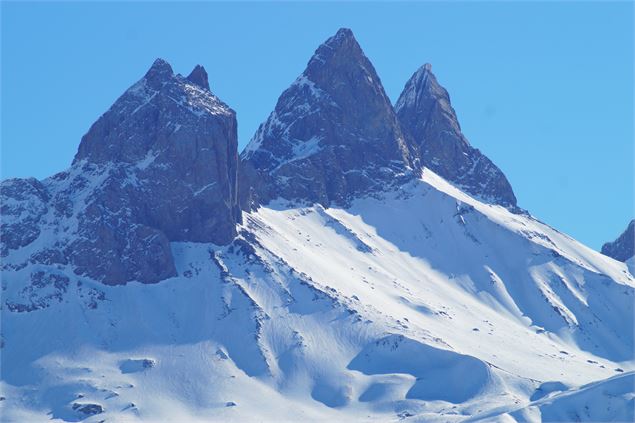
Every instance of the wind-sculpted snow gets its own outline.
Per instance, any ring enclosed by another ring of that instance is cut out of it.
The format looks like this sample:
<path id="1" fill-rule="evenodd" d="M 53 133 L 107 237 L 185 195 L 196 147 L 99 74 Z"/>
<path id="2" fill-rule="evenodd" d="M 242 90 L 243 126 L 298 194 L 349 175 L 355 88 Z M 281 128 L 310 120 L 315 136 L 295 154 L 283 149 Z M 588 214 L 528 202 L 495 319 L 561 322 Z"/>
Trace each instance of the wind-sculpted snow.
<path id="1" fill-rule="evenodd" d="M 622 375 L 618 375 L 608 379 L 588 384 L 579 388 L 561 391 L 544 399 L 533 402 L 528 406 L 508 414 L 518 421 L 530 421 L 541 418 L 543 422 L 564 422 L 568 421 L 583 422 L 631 422 L 635 420 L 635 397 L 633 393 L 635 385 L 635 372 L 630 372 Z"/>
<path id="2" fill-rule="evenodd" d="M 415 382 L 405 395 L 405 399 L 416 399 L 426 401 L 444 401 L 454 404 L 464 403 L 478 395 L 491 383 L 492 376 L 487 364 L 473 357 L 461 355 L 453 352 L 432 347 L 402 336 L 391 335 L 369 345 L 360 352 L 349 365 L 348 369 L 357 370 L 369 375 L 382 374 L 406 374 L 411 375 L 415 378 Z M 381 398 L 386 389 L 384 384 L 370 385 L 362 396 L 374 401 Z"/>

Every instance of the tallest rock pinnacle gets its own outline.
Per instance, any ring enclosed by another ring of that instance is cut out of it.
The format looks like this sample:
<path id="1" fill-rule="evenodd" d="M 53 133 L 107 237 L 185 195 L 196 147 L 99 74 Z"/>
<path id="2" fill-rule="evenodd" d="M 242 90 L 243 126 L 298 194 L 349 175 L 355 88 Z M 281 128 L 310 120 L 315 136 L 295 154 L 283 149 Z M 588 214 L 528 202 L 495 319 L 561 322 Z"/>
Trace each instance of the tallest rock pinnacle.
<path id="1" fill-rule="evenodd" d="M 333 203 L 345 204 L 357 195 L 381 189 L 409 175 L 411 170 L 409 152 L 396 117 L 373 66 L 365 55 L 349 29 L 341 29 L 318 48 L 302 74 L 280 97 L 274 110 L 266 122 L 262 124 L 242 155 L 245 168 L 253 170 L 256 183 L 257 196 L 264 202 L 278 196 L 292 200 L 302 200 L 329 205 Z"/>

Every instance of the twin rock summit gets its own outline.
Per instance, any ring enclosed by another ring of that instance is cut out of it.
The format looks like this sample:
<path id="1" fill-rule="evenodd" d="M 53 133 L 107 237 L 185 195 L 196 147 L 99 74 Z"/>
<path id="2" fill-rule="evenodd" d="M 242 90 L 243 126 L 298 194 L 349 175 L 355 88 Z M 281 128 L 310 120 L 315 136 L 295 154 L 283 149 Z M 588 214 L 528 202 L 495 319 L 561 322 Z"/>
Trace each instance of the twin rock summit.
<path id="1" fill-rule="evenodd" d="M 211 92 L 205 68 L 197 65 L 187 78 L 175 73 L 167 62 L 158 58 L 142 79 L 129 88 L 92 126 L 84 136 L 70 168 L 43 181 L 32 179 L 14 179 L 3 182 L 2 256 L 34 241 L 42 243 L 29 262 L 45 264 L 72 264 L 76 272 L 112 285 L 135 280 L 149 284 L 176 275 L 170 241 L 209 242 L 224 245 L 235 239 L 242 211 L 249 211 L 280 198 L 292 203 L 318 203 L 324 206 L 346 206 L 356 197 L 380 194 L 419 177 L 424 166 L 483 201 L 519 211 L 512 188 L 501 170 L 470 144 L 463 135 L 448 94 L 426 64 L 413 74 L 393 107 L 376 72 L 349 29 L 341 29 L 318 48 L 302 74 L 281 95 L 273 111 L 240 156 L 237 150 L 237 124 L 235 112 Z M 39 237 L 41 230 L 53 231 L 55 237 Z"/>

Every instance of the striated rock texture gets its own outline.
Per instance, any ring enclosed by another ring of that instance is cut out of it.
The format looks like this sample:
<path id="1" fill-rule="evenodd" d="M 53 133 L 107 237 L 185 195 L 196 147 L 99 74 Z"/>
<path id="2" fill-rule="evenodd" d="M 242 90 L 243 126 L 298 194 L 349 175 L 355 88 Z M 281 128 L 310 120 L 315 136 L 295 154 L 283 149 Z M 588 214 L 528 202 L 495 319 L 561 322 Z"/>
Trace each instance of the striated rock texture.
<path id="1" fill-rule="evenodd" d="M 167 62 L 158 58 L 142 79 L 125 92 L 92 126 L 82 140 L 71 168 L 42 182 L 33 179 L 4 181 L 0 188 L 2 199 L 2 255 L 6 256 L 9 250 L 24 249 L 21 253 L 12 255 L 27 261 L 72 266 L 75 273 L 88 276 L 108 284 L 119 284 L 134 280 L 146 283 L 159 281 L 176 274 L 170 247 L 170 241 L 188 241 L 227 244 L 235 237 L 240 215 L 237 196 L 237 141 L 235 112 L 209 92 L 206 71 L 198 65 L 187 79 L 175 74 Z M 15 261 L 6 265 L 20 267 Z"/>
<path id="2" fill-rule="evenodd" d="M 341 29 L 318 48 L 308 64 L 306 69 L 280 97 L 274 110 L 266 121 L 261 125 L 241 156 L 245 177 L 252 192 L 251 201 L 265 202 L 277 197 L 326 205 L 347 204 L 352 197 L 380 190 L 413 176 L 409 150 L 390 102 L 372 65 L 363 52 L 349 29 Z"/>
<path id="3" fill-rule="evenodd" d="M 425 63 L 408 81 L 396 104 L 395 109 L 403 130 L 415 145 L 410 148 L 419 152 L 420 163 L 472 195 L 487 202 L 498 204 L 516 210 L 516 199 L 510 184 L 502 171 L 477 149 L 471 146 L 463 135 L 454 110 L 451 105 L 448 93 L 438 82 L 431 70 L 431 65 Z"/>
<path id="4" fill-rule="evenodd" d="M 626 261 L 635 256 L 635 220 L 631 220 L 626 229 L 615 241 L 606 243 L 602 246 L 601 251 L 603 254 L 620 261 Z"/>

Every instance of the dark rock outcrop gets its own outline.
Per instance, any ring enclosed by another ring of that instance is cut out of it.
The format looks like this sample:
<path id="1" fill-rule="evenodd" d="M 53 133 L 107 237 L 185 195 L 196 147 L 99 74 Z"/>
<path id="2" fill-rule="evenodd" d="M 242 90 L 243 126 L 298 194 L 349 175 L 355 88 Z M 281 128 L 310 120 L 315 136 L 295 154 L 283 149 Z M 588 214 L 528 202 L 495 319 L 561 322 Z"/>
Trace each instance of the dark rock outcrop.
<path id="1" fill-rule="evenodd" d="M 626 229 L 615 241 L 606 243 L 602 246 L 601 251 L 602 253 L 619 261 L 625 261 L 635 256 L 635 220 L 631 220 Z"/>
<path id="2" fill-rule="evenodd" d="M 71 168 L 42 182 L 34 180 L 9 180 L 2 183 L 3 214 L 11 217 L 2 224 L 2 252 L 23 247 L 35 241 L 45 229 L 48 234 L 33 247 L 31 258 L 43 257 L 48 261 L 69 261 L 77 274 L 86 275 L 108 284 L 118 284 L 133 280 L 148 283 L 156 282 L 176 274 L 170 247 L 170 241 L 189 241 L 228 244 L 236 236 L 236 223 L 240 221 L 237 192 L 237 142 L 235 113 L 208 90 L 207 73 L 198 65 L 188 79 L 174 74 L 168 62 L 158 59 L 142 79 L 125 92 L 92 126 L 82 140 Z"/>
<path id="3" fill-rule="evenodd" d="M 454 110 L 451 105 L 448 93 L 438 82 L 431 70 L 431 65 L 425 63 L 408 81 L 395 106 L 395 110 L 404 132 L 408 135 L 407 139 L 415 144 L 410 148 L 417 151 L 421 165 L 425 166 L 460 188 L 484 201 L 502 205 L 511 209 L 516 209 L 516 199 L 511 186 L 502 171 L 477 149 L 471 146 L 463 135 Z"/>
<path id="4" fill-rule="evenodd" d="M 169 64 L 158 59 L 143 79 L 128 90 L 91 128 L 82 140 L 73 165 L 84 163 L 117 165 L 128 164 L 132 166 L 113 171 L 100 196 L 106 210 L 115 211 L 127 207 L 136 222 L 163 231 L 170 241 L 192 241 L 225 244 L 231 241 L 235 235 L 235 224 L 240 219 L 237 204 L 237 142 L 235 113 L 210 92 L 189 80 L 173 74 Z M 206 74 L 200 66 L 198 74 Z"/>
<path id="5" fill-rule="evenodd" d="M 11 179 L 3 181 L 0 185 L 0 235 L 0 256 L 5 257 L 11 249 L 17 249 L 34 241 L 40 235 L 40 220 L 48 211 L 48 205 L 49 195 L 44 185 L 33 177 L 26 179 Z"/>
<path id="6" fill-rule="evenodd" d="M 91 404 L 73 403 L 72 409 L 80 413 L 84 416 L 91 416 L 103 413 L 105 409 L 101 405 L 97 404 Z"/>
<path id="7" fill-rule="evenodd" d="M 275 109 L 259 129 L 241 156 L 248 185 L 252 191 L 253 197 L 242 200 L 248 205 L 258 201 L 264 203 L 277 197 L 321 204 L 328 207 L 331 203 L 346 204 L 355 196 L 379 191 L 402 180 L 412 177 L 412 166 L 408 149 L 390 102 L 372 65 L 363 52 L 349 29 L 341 29 L 318 48 L 302 74 L 279 98 Z"/>
<path id="8" fill-rule="evenodd" d="M 195 67 L 187 78 L 191 82 L 206 90 L 210 91 L 210 88 L 208 80 L 208 75 L 204 67 L 200 65 L 196 65 Z"/>
<path id="9" fill-rule="evenodd" d="M 30 274 L 30 283 L 22 288 L 12 300 L 6 300 L 5 304 L 10 311 L 15 312 L 28 312 L 49 307 L 53 303 L 58 302 L 62 302 L 64 294 L 67 292 L 70 281 L 68 277 L 62 274 L 42 271 L 35 271 Z"/>

